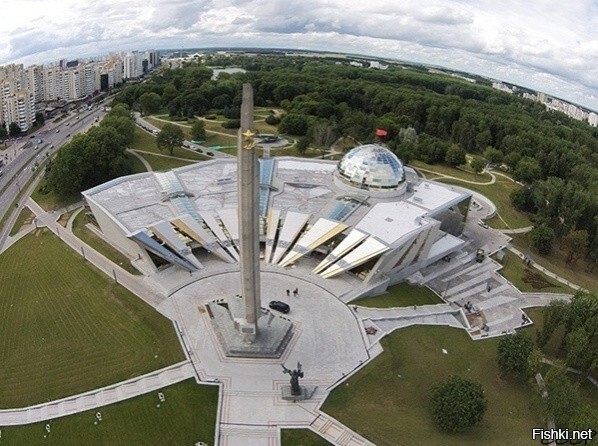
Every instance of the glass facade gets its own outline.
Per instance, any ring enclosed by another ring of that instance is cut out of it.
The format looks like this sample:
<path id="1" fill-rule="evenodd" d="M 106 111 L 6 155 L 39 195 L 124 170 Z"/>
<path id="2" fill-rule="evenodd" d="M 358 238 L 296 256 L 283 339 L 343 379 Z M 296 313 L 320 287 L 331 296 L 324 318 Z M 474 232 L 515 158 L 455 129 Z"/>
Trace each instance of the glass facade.
<path id="1" fill-rule="evenodd" d="M 341 177 L 347 180 L 355 186 L 366 189 L 390 189 L 398 187 L 405 179 L 405 175 L 402 164 L 396 155 L 386 148 L 376 144 L 369 144 L 356 147 L 346 154 L 339 163 L 338 168 L 338 172 Z"/>

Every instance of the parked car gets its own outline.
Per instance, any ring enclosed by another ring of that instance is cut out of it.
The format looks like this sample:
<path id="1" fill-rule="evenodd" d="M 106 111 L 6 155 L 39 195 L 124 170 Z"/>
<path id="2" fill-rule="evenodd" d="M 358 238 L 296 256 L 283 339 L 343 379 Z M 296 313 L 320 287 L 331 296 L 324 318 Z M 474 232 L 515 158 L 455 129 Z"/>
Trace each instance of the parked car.
<path id="1" fill-rule="evenodd" d="M 209 151 L 205 153 L 209 156 L 214 156 L 214 153 L 210 151 Z"/>
<path id="2" fill-rule="evenodd" d="M 276 310 L 281 312 L 285 314 L 289 313 L 290 309 L 290 306 L 284 302 L 280 301 L 272 300 L 274 301 L 270 301 L 269 306 L 270 309 Z"/>

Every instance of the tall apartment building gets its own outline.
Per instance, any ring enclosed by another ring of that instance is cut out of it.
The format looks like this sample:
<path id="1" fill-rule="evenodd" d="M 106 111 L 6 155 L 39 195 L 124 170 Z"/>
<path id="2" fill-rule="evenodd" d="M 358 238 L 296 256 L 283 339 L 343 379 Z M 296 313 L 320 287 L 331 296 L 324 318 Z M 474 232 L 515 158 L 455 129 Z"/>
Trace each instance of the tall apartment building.
<path id="1" fill-rule="evenodd" d="M 20 91 L 3 101 L 3 116 L 8 130 L 10 123 L 15 122 L 18 124 L 22 131 L 27 131 L 35 122 L 35 95 L 27 89 L 19 90 Z"/>
<path id="2" fill-rule="evenodd" d="M 0 84 L 0 106 L 2 110 L 1 119 L 8 131 L 10 124 L 14 122 L 18 124 L 22 131 L 27 131 L 35 122 L 35 94 L 25 87 L 21 73 L 13 78 L 5 78 Z"/>
<path id="3" fill-rule="evenodd" d="M 143 66 L 144 54 L 136 51 L 126 54 L 123 59 L 123 63 L 124 71 L 123 75 L 124 79 L 135 78 L 141 77 L 144 73 L 143 70 Z"/>

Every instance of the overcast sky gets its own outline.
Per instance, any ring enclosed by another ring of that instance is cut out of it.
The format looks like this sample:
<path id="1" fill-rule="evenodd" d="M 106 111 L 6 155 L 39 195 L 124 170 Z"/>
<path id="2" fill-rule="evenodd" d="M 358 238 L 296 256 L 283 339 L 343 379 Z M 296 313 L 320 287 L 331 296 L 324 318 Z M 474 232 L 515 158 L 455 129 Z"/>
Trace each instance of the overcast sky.
<path id="1" fill-rule="evenodd" d="M 547 92 L 598 111 L 598 0 L 483 0 L 477 1 L 455 0 L 197 0 L 93 0 L 0 0 L 0 65 L 17 61 L 27 65 L 61 59 L 105 54 L 110 51 L 155 48 L 182 48 L 222 46 L 275 47 L 327 50 L 373 55 L 434 64 L 488 76 Z"/>

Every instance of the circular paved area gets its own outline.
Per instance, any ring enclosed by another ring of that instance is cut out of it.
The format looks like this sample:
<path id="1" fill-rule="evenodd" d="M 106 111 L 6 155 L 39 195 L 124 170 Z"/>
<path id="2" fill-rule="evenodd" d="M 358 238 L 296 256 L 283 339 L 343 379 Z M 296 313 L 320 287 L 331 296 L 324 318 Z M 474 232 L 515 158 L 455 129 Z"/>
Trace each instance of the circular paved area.
<path id="1" fill-rule="evenodd" d="M 186 344 L 192 352 L 191 358 L 199 369 L 209 378 L 229 381 L 230 388 L 249 391 L 275 389 L 279 382 L 288 383 L 288 376 L 283 374 L 280 364 L 284 362 L 287 367 L 294 368 L 299 360 L 302 364 L 305 375 L 304 383 L 328 385 L 343 377 L 369 358 L 362 326 L 350 309 L 330 292 L 308 281 L 288 276 L 282 273 L 262 272 L 262 307 L 267 308 L 269 300 L 282 300 L 291 306 L 291 312 L 286 316 L 294 322 L 295 333 L 281 360 L 225 358 L 216 339 L 203 304 L 221 298 L 233 296 L 240 291 L 238 272 L 229 272 L 201 279 L 176 292 L 171 298 L 175 311 L 174 315 L 182 330 Z M 294 297 L 291 291 L 295 288 L 299 289 L 299 297 Z M 286 289 L 291 290 L 290 298 L 286 296 Z"/>

